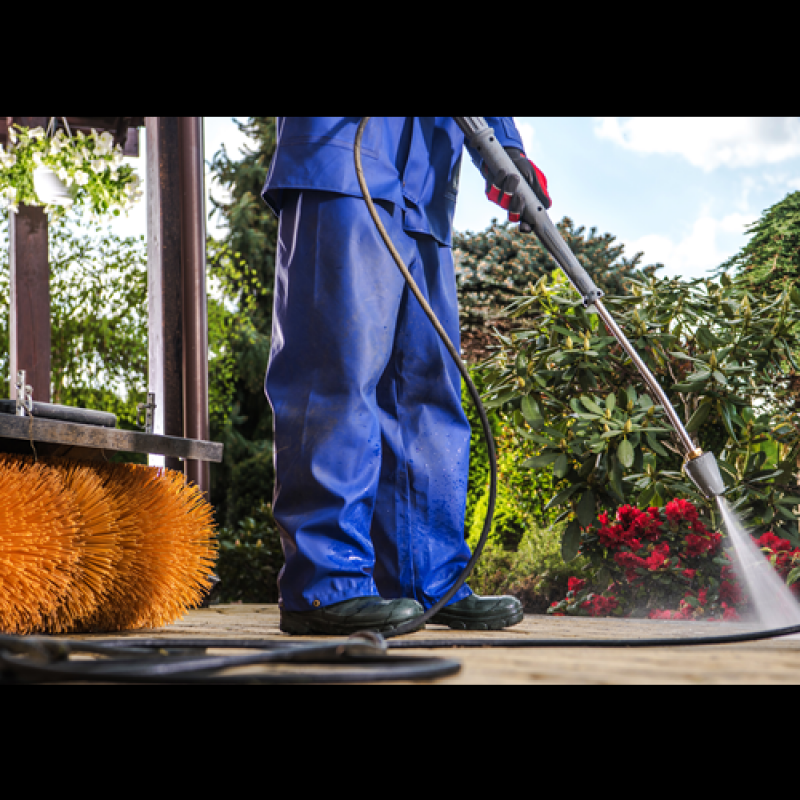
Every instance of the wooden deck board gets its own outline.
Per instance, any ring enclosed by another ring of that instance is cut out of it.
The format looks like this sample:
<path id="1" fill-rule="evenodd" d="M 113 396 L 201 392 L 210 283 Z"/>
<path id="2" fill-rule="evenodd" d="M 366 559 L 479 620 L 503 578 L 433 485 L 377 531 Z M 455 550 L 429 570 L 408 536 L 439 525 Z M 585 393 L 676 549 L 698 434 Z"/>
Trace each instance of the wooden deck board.
<path id="1" fill-rule="evenodd" d="M 463 665 L 460 673 L 432 681 L 417 681 L 413 683 L 512 685 L 598 684 L 602 685 L 671 684 L 684 685 L 743 684 L 800 684 L 800 636 L 734 644 L 622 648 L 572 647 L 532 648 L 506 647 L 429 649 L 425 648 L 394 649 L 391 654 L 455 659 Z M 527 614 L 521 624 L 498 632 L 454 631 L 444 627 L 428 625 L 426 629 L 401 638 L 408 642 L 439 638 L 455 642 L 460 638 L 496 640 L 501 638 L 572 639 L 578 638 L 609 639 L 720 635 L 755 629 L 745 624 L 697 623 L 606 618 L 557 618 Z M 326 637 L 290 637 L 279 631 L 279 612 L 276 605 L 219 605 L 187 612 L 181 620 L 161 628 L 120 634 L 126 637 L 298 640 L 322 641 Z M 232 654 L 231 649 L 208 650 L 213 653 Z M 108 638 L 100 635 L 65 638 Z M 266 668 L 256 667 L 247 670 L 254 673 Z"/>

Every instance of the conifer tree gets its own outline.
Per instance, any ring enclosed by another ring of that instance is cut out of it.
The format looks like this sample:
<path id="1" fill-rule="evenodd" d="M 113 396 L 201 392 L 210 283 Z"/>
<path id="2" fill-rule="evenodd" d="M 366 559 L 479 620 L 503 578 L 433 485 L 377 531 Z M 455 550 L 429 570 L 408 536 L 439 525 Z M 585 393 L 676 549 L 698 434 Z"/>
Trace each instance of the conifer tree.
<path id="1" fill-rule="evenodd" d="M 488 347 L 495 343 L 493 327 L 502 333 L 508 330 L 511 322 L 501 313 L 513 300 L 555 269 L 557 265 L 535 235 L 519 233 L 518 226 L 504 222 L 500 225 L 495 218 L 489 229 L 479 233 L 455 233 L 453 243 L 459 298 L 463 350 L 468 360 L 477 361 L 488 355 Z M 642 252 L 628 258 L 623 256 L 624 245 L 614 243 L 616 238 L 608 233 L 599 236 L 595 226 L 586 235 L 584 226 L 577 228 L 569 217 L 564 217 L 556 226 L 571 250 L 598 286 L 608 295 L 626 295 L 625 279 L 654 273 L 661 265 L 640 266 Z"/>
<path id="2" fill-rule="evenodd" d="M 720 266 L 718 273 L 734 269 L 747 284 L 762 293 L 774 293 L 794 284 L 800 274 L 800 191 L 787 194 L 785 198 L 764 211 L 759 219 L 745 229 L 753 235 L 747 244 L 735 255 Z"/>
<path id="3" fill-rule="evenodd" d="M 224 442 L 225 452 L 223 463 L 212 467 L 211 497 L 220 523 L 233 526 L 263 502 L 271 502 L 273 485 L 271 409 L 264 393 L 264 379 L 269 357 L 275 256 L 277 240 L 277 219 L 260 196 L 276 145 L 275 117 L 249 117 L 246 122 L 237 122 L 239 129 L 253 140 L 255 146 L 243 148 L 241 159 L 233 159 L 223 148 L 215 154 L 210 166 L 219 183 L 229 191 L 230 197 L 225 201 L 212 200 L 216 212 L 221 214 L 229 229 L 223 240 L 210 240 L 208 250 L 209 274 L 217 280 L 225 299 L 237 309 L 235 324 L 230 327 L 230 372 L 217 378 L 227 386 L 227 414 L 212 427 L 212 440 Z"/>

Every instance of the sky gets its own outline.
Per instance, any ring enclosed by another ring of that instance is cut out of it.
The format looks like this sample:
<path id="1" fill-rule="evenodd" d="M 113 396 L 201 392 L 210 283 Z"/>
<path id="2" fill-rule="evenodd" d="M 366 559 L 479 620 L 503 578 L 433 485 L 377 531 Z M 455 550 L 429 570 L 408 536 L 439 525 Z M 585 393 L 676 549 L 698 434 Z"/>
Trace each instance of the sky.
<path id="1" fill-rule="evenodd" d="M 553 204 L 549 212 L 555 223 L 568 215 L 576 225 L 614 235 L 628 257 L 642 251 L 642 265 L 663 262 L 660 276 L 703 277 L 748 243 L 747 225 L 757 220 L 763 211 L 800 187 L 800 117 L 752 118 L 690 117 L 514 117 L 528 156 L 546 176 Z M 494 217 L 503 220 L 506 214 L 484 196 L 484 181 L 468 157 L 463 159 L 454 228 L 460 232 L 486 230 Z M 248 142 L 235 123 L 238 118 L 204 117 L 206 163 L 223 145 L 234 159 Z M 144 197 L 128 218 L 112 222 L 112 229 L 122 235 L 147 234 Z M 206 195 L 224 196 L 206 168 Z M 217 219 L 207 222 L 209 233 L 219 235 L 224 232 Z M 143 158 L 129 159 L 145 180 Z M 144 130 L 140 134 L 141 156 L 146 148 Z"/>

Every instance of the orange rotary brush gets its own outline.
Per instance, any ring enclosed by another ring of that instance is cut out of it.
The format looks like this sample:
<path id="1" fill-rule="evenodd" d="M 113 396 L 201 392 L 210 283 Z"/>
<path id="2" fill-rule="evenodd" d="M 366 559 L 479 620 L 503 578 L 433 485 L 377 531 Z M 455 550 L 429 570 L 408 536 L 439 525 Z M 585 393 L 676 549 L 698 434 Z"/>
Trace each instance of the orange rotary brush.
<path id="1" fill-rule="evenodd" d="M 47 459 L 36 462 L 29 456 L 0 456 L 0 633 L 64 633 L 117 631 L 160 626 L 176 621 L 190 608 L 198 605 L 210 587 L 216 556 L 212 508 L 196 485 L 186 484 L 182 473 L 139 465 Z"/>

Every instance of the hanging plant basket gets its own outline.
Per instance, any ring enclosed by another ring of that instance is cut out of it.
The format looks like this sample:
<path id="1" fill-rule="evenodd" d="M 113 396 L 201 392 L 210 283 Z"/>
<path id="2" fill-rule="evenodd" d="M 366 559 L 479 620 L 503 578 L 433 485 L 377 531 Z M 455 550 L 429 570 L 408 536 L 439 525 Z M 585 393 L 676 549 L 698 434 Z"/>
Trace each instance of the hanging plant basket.
<path id="1" fill-rule="evenodd" d="M 35 169 L 33 173 L 33 179 L 34 189 L 39 200 L 47 205 L 71 206 L 74 202 L 74 193 L 69 191 L 66 185 L 56 174 L 53 170 L 46 166 L 42 166 Z"/>
<path id="2" fill-rule="evenodd" d="M 113 143 L 113 136 L 107 132 L 100 134 L 93 130 L 87 136 L 79 130 L 74 137 L 59 130 L 52 138 L 40 127 L 30 129 L 16 125 L 9 129 L 7 148 L 0 147 L 0 199 L 4 200 L 10 211 L 17 212 L 20 204 L 45 207 L 52 217 L 62 216 L 72 206 L 87 208 L 96 218 L 111 217 L 130 210 L 142 195 L 139 176 L 130 165 L 123 163 L 122 149 Z"/>

